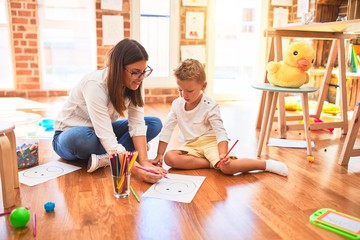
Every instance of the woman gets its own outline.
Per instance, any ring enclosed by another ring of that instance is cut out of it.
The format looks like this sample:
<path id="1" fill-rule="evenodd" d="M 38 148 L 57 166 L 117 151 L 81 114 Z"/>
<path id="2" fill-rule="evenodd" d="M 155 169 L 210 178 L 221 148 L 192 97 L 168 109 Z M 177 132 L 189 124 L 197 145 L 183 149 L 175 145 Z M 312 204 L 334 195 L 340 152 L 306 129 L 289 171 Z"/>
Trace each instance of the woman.
<path id="1" fill-rule="evenodd" d="M 109 165 L 108 155 L 114 152 L 138 151 L 138 163 L 148 169 L 154 170 L 159 174 L 155 174 L 133 167 L 132 173 L 138 176 L 143 180 L 150 183 L 154 183 L 161 179 L 165 170 L 152 165 L 147 156 L 147 143 L 158 135 L 162 127 L 161 119 L 154 117 L 144 116 L 144 106 L 142 86 L 143 80 L 151 74 L 152 68 L 147 65 L 148 55 L 143 46 L 133 39 L 123 39 L 110 51 L 106 68 L 92 72 L 84 77 L 74 88 L 55 121 L 55 132 L 53 140 L 53 147 L 56 153 L 65 160 L 88 160 L 88 172 L 92 172 L 101 167 Z"/>

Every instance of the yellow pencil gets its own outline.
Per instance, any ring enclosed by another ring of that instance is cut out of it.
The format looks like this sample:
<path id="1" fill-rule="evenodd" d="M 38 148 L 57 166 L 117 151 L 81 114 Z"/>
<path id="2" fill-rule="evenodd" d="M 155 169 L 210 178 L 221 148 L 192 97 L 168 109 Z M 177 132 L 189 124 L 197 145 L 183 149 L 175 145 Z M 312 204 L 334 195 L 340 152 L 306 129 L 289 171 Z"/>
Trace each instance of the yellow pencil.
<path id="1" fill-rule="evenodd" d="M 131 171 L 133 165 L 138 155 L 138 152 L 134 152 L 134 153 L 131 160 L 130 161 L 129 167 L 129 171 Z"/>

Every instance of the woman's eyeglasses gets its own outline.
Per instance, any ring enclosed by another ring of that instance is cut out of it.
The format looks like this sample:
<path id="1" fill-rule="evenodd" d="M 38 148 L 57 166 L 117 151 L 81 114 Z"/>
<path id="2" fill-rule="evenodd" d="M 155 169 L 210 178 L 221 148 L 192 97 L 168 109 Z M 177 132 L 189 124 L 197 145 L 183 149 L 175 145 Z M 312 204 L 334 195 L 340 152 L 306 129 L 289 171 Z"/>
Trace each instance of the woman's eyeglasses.
<path id="1" fill-rule="evenodd" d="M 129 71 L 125 66 L 124 68 L 126 71 L 130 73 L 133 80 L 137 80 L 141 78 L 143 76 L 144 78 L 149 77 L 153 70 L 150 66 L 147 66 L 144 71 L 140 72 L 141 71 Z"/>

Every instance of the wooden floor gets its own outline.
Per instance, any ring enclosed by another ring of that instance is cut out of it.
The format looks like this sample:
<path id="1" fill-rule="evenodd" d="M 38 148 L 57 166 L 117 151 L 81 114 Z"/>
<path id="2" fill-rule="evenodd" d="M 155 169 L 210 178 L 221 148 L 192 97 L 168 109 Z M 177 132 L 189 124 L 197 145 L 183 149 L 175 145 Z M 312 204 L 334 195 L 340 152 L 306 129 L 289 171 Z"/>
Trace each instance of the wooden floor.
<path id="1" fill-rule="evenodd" d="M 312 131 L 312 139 L 315 143 L 314 156 L 316 161 L 309 163 L 306 159 L 306 150 L 274 147 L 266 147 L 260 159 L 275 159 L 287 164 L 289 168 L 289 177 L 284 177 L 269 173 L 258 172 L 254 173 L 243 173 L 236 176 L 226 176 L 215 170 L 206 169 L 182 171 L 169 169 L 171 173 L 206 176 L 206 178 L 192 202 L 188 204 L 144 197 L 139 204 L 132 195 L 125 199 L 114 199 L 109 168 L 101 169 L 89 175 L 85 169 L 85 163 L 77 162 L 73 164 L 84 167 L 82 169 L 36 186 L 31 187 L 21 184 L 17 192 L 17 207 L 24 206 L 37 215 L 37 239 L 217 239 L 329 239 L 344 239 L 340 236 L 309 224 L 309 217 L 313 212 L 321 208 L 332 208 L 355 216 L 360 217 L 360 158 L 352 158 L 348 167 L 339 166 L 337 162 L 345 136 L 341 135 L 339 128 L 332 133 L 327 130 Z M 221 103 L 224 122 L 232 141 L 240 139 L 233 151 L 240 157 L 255 157 L 259 132 L 255 128 L 258 103 Z M 8 216 L 2 216 L 0 220 L 0 239 L 32 239 L 32 230 L 30 221 L 24 229 L 15 229 L 10 225 Z M 52 161 L 58 161 L 59 157 L 52 151 L 50 139 L 42 139 L 40 143 L 40 164 Z M 46 117 L 54 117 L 65 98 L 44 100 L 50 105 L 49 109 L 37 112 Z M 164 120 L 170 105 L 154 104 L 146 107 L 146 114 L 157 116 Z M 149 188 L 150 184 L 143 183 L 133 176 L 131 183 L 140 196 Z M 43 205 L 49 201 L 55 202 L 55 212 L 46 214 Z M 289 139 L 303 139 L 303 132 L 294 131 L 287 134 Z M 154 157 L 156 152 L 156 142 L 151 142 L 150 157 Z M 178 144 L 175 139 L 169 146 Z M 272 131 L 272 136 L 277 137 L 276 131 Z M 0 211 L 3 206 L 0 199 Z"/>

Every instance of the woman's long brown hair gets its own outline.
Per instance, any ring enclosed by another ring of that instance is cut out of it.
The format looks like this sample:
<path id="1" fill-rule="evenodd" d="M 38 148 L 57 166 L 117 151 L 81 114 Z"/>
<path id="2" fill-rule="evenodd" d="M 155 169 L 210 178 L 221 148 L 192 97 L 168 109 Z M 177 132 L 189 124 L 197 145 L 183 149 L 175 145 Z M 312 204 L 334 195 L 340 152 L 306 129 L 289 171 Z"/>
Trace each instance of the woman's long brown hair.
<path id="1" fill-rule="evenodd" d="M 109 51 L 107 64 L 108 70 L 107 81 L 107 85 L 109 93 L 109 98 L 115 109 L 122 117 L 127 109 L 125 105 L 125 99 L 128 97 L 132 103 L 136 106 L 144 107 L 144 103 L 142 93 L 142 82 L 138 89 L 134 91 L 127 88 L 124 84 L 123 77 L 124 71 L 124 67 L 129 64 L 144 60 L 148 61 L 148 55 L 145 49 L 141 44 L 134 40 L 130 39 L 123 39 L 118 43 Z"/>

